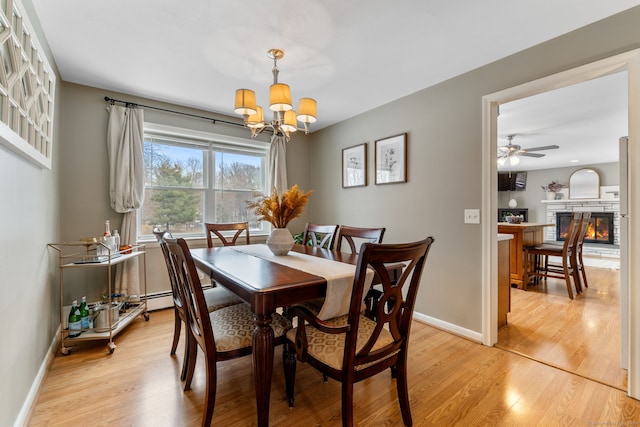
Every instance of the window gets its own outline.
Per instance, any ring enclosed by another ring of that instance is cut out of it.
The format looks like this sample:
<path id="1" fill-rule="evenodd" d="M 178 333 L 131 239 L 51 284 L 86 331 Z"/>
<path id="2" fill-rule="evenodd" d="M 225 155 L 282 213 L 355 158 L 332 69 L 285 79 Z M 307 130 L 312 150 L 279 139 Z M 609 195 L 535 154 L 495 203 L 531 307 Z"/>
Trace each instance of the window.
<path id="1" fill-rule="evenodd" d="M 157 125 L 146 124 L 144 143 L 145 183 L 145 195 L 139 216 L 139 238 L 146 239 L 153 237 L 153 227 L 171 231 L 176 236 L 187 237 L 204 236 L 203 224 L 207 222 L 235 222 L 248 221 L 252 232 L 261 232 L 266 225 L 257 221 L 256 215 L 246 209 L 246 201 L 253 198 L 255 192 L 267 193 L 267 163 L 269 144 L 262 142 L 181 129 L 177 130 Z"/>

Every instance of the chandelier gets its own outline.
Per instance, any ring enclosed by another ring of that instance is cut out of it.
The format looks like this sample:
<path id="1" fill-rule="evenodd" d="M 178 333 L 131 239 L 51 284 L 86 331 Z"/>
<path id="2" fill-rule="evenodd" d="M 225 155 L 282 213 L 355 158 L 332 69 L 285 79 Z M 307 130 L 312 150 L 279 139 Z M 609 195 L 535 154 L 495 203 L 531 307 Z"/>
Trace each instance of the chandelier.
<path id="1" fill-rule="evenodd" d="M 269 122 L 264 122 L 263 109 L 256 104 L 255 92 L 250 89 L 237 89 L 235 96 L 235 113 L 243 115 L 245 127 L 251 129 L 253 139 L 266 128 L 271 128 L 275 135 L 284 135 L 288 142 L 290 134 L 298 130 L 303 130 L 307 135 L 309 131 L 309 124 L 316 122 L 316 101 L 311 98 L 300 98 L 298 112 L 293 110 L 289 85 L 278 82 L 278 74 L 277 61 L 285 56 L 281 49 L 271 49 L 266 53 L 274 62 L 273 71 L 273 83 L 270 87 L 269 96 L 269 108 L 273 113 L 273 119 Z M 297 120 L 303 124 L 303 128 L 297 128 Z"/>

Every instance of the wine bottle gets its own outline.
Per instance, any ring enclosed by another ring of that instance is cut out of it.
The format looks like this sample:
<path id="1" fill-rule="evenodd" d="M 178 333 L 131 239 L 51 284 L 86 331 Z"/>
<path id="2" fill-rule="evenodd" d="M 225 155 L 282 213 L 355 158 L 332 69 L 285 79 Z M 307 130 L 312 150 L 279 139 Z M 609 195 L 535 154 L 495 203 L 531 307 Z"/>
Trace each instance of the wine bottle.
<path id="1" fill-rule="evenodd" d="M 109 220 L 105 220 L 105 231 L 103 237 L 104 243 L 107 247 L 110 255 L 113 256 L 119 249 L 120 248 L 115 248 L 115 239 L 110 230 L 110 222 Z"/>
<path id="2" fill-rule="evenodd" d="M 88 309 L 86 300 L 86 296 L 83 296 L 81 302 L 80 306 L 81 324 L 82 329 L 88 329 L 90 326 L 90 314 Z"/>
<path id="3" fill-rule="evenodd" d="M 80 310 L 78 306 L 77 300 L 73 300 L 72 306 L 69 315 L 68 327 L 69 331 L 68 336 L 70 338 L 76 337 L 80 335 L 82 327 L 81 322 L 81 315 Z"/>

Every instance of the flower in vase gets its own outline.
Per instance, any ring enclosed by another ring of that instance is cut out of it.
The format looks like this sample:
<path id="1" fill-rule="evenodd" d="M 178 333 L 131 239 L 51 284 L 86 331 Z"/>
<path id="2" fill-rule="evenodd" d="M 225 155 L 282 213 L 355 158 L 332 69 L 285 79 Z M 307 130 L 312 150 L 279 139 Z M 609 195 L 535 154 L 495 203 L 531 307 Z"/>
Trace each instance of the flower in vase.
<path id="1" fill-rule="evenodd" d="M 290 221 L 300 216 L 309 201 L 312 191 L 305 192 L 301 191 L 297 184 L 280 195 L 276 189 L 274 188 L 269 196 L 260 193 L 256 193 L 256 198 L 252 201 L 247 201 L 247 207 L 259 216 L 258 220 L 268 221 L 276 228 L 285 228 Z"/>
<path id="2" fill-rule="evenodd" d="M 565 186 L 556 181 L 553 181 L 547 185 L 541 187 L 544 191 L 556 193 L 560 192 L 564 187 Z"/>

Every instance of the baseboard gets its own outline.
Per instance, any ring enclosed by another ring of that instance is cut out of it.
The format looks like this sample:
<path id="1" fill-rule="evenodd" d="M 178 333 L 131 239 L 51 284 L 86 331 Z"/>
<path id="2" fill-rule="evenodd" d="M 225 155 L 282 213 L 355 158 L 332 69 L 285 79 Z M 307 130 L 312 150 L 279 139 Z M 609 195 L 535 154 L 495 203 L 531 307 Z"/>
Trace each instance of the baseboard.
<path id="1" fill-rule="evenodd" d="M 437 328 L 445 331 L 482 344 L 482 334 L 438 319 L 414 311 L 413 319 L 417 321 Z"/>
<path id="2" fill-rule="evenodd" d="M 152 294 L 147 294 L 146 300 L 147 302 L 147 310 L 150 311 L 158 310 L 168 308 L 173 306 L 173 297 L 171 291 L 165 291 Z"/>
<path id="3" fill-rule="evenodd" d="M 14 427 L 22 427 L 27 425 L 31 411 L 38 395 L 41 386 L 54 360 L 56 352 L 60 345 L 61 330 L 59 325 L 48 350 L 42 362 L 35 378 L 14 424 Z"/>
<path id="4" fill-rule="evenodd" d="M 54 360 L 57 350 L 60 346 L 61 326 L 59 326 L 55 334 L 51 344 L 34 380 L 13 427 L 22 427 L 27 425 L 29 417 L 41 386 Z M 153 294 L 148 294 L 146 298 L 148 311 L 156 310 L 173 307 L 173 300 L 171 291 L 167 292 L 161 292 Z"/>

